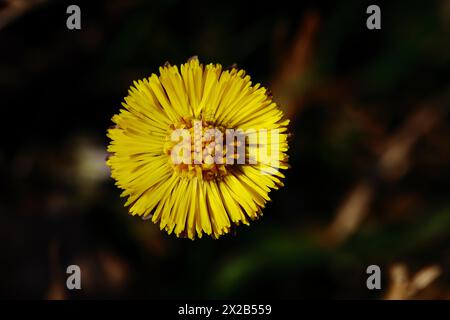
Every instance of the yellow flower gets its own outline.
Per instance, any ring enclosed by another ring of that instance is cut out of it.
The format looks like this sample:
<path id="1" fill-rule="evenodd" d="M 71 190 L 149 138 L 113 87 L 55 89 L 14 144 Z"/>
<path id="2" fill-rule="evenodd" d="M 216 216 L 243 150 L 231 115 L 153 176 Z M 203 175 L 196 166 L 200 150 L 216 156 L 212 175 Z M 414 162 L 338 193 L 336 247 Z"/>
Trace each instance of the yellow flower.
<path id="1" fill-rule="evenodd" d="M 283 174 L 278 170 L 287 168 L 287 120 L 266 89 L 258 84 L 253 85 L 245 71 L 236 69 L 224 70 L 220 64 L 203 65 L 194 57 L 180 67 L 167 65 L 159 69 L 160 75 L 153 74 L 147 79 L 134 82 L 119 114 L 113 116 L 112 120 L 116 125 L 107 131 L 111 142 L 107 149 L 111 154 L 107 162 L 118 187 L 124 190 L 121 196 L 128 197 L 126 204 L 131 214 L 150 218 L 169 234 L 173 232 L 178 236 L 194 239 L 204 233 L 216 238 L 229 232 L 232 226 L 246 224 L 262 215 L 262 209 L 270 199 L 268 193 L 282 185 Z"/>

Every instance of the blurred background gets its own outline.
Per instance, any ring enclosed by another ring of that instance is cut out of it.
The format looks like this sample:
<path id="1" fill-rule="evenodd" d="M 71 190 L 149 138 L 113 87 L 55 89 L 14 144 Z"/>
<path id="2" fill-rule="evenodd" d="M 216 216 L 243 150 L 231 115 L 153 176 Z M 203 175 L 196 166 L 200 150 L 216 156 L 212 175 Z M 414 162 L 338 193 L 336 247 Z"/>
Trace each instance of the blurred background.
<path id="1" fill-rule="evenodd" d="M 253 298 L 450 299 L 450 1 L 282 1 L 252 4 L 242 1 L 76 1 L 12 0 L 0 2 L 0 103 L 1 107 L 0 184 L 0 298 L 67 299 L 148 298 Z M 195 241 L 168 236 L 148 221 L 129 216 L 105 164 L 108 128 L 133 80 L 147 77 L 167 61 L 177 65 L 197 54 L 203 63 L 218 62 L 226 67 L 236 64 L 273 91 L 274 97 L 291 120 L 290 168 L 284 188 L 271 193 L 272 201 L 266 207 L 263 218 L 218 240 L 206 239 Z M 82 272 L 82 291 L 65 289 L 67 265 L 78 264 Z M 375 3 L 381 7 L 381 30 L 366 29 L 366 6 Z M 81 9 L 81 30 L 66 29 L 66 7 L 77 3 Z M 373 264 L 381 266 L 382 290 L 368 290 L 366 268 Z"/>

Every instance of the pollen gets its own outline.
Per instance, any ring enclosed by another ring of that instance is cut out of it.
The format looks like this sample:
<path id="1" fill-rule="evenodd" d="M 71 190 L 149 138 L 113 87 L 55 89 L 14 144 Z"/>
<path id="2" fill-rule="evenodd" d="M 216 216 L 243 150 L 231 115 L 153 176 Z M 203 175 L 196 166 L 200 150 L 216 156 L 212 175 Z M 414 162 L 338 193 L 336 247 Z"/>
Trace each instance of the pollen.
<path id="1" fill-rule="evenodd" d="M 195 176 L 201 179 L 210 180 L 221 179 L 227 175 L 227 170 L 230 166 L 227 162 L 226 156 L 227 152 L 227 147 L 224 143 L 224 139 L 226 132 L 223 127 L 217 127 L 214 123 L 199 119 L 183 118 L 181 122 L 171 125 L 165 140 L 164 148 L 164 152 L 168 157 L 168 161 L 175 173 L 183 177 L 191 178 Z M 236 158 L 238 157 L 235 152 L 231 157 Z"/>

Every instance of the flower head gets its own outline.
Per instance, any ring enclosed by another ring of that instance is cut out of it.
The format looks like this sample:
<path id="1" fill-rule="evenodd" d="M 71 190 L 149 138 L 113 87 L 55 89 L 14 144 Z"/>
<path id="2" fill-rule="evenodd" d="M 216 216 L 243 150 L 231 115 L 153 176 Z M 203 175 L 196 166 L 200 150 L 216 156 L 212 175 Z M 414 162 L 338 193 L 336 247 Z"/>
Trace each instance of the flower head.
<path id="1" fill-rule="evenodd" d="M 134 82 L 119 114 L 114 115 L 112 120 L 116 125 L 107 131 L 111 142 L 107 150 L 112 154 L 107 161 L 117 186 L 123 190 L 122 196 L 128 197 L 126 204 L 131 214 L 150 218 L 167 232 L 193 239 L 205 233 L 215 238 L 229 232 L 233 225 L 246 224 L 262 215 L 262 209 L 270 199 L 268 195 L 271 189 L 277 189 L 285 176 L 278 170 L 287 168 L 287 120 L 266 89 L 258 84 L 253 85 L 245 71 L 234 68 L 225 71 L 220 64 L 201 65 L 195 56 L 180 67 L 167 65 L 159 69 L 160 75 L 153 74 L 147 79 Z"/>

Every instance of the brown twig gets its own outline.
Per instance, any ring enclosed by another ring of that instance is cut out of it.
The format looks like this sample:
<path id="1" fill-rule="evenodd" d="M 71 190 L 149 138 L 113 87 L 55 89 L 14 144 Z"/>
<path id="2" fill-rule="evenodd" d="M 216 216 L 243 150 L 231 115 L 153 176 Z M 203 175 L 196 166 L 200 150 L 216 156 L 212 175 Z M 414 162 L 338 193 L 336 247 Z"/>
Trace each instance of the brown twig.
<path id="1" fill-rule="evenodd" d="M 344 199 L 338 208 L 334 219 L 326 235 L 326 240 L 332 244 L 339 244 L 354 232 L 367 215 L 374 197 L 377 186 L 381 181 L 396 181 L 402 177 L 408 172 L 411 159 L 411 154 L 415 145 L 424 135 L 439 125 L 440 121 L 448 113 L 450 104 L 450 89 L 437 99 L 420 104 L 412 114 L 406 119 L 401 127 L 385 141 L 383 150 L 377 160 L 375 161 L 373 173 L 357 182 Z"/>
<path id="2" fill-rule="evenodd" d="M 5 3 L 0 11 L 0 30 L 1 30 L 16 19 L 35 7 L 44 3 L 47 0 L 10 0 Z"/>
<path id="3" fill-rule="evenodd" d="M 299 101 L 295 101 L 300 98 L 302 93 L 298 88 L 298 84 L 306 73 L 310 64 L 313 51 L 313 43 L 319 27 L 320 18 L 317 12 L 309 11 L 304 16 L 299 25 L 291 47 L 286 50 L 287 53 L 281 57 L 282 64 L 279 68 L 279 72 L 275 76 L 271 88 L 277 97 L 277 101 L 285 112 L 288 118 L 292 118 L 293 114 L 299 109 Z"/>
<path id="4" fill-rule="evenodd" d="M 418 293 L 429 286 L 435 279 L 439 277 L 442 271 L 438 266 L 434 265 L 423 268 L 411 277 L 409 276 L 407 268 L 404 264 L 396 264 L 390 267 L 390 281 L 389 288 L 384 298 L 388 300 L 395 300 L 414 299 Z"/>

